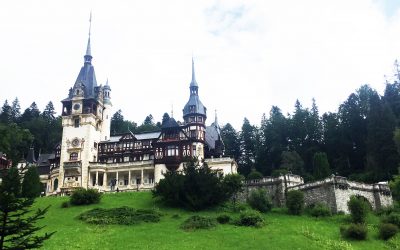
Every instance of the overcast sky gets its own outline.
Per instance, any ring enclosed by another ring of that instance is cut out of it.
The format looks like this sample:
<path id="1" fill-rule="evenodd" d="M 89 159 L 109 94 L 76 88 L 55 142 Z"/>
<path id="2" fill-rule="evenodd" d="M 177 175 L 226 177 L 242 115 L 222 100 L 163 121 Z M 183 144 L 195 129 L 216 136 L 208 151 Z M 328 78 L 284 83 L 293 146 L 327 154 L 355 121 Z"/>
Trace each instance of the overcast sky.
<path id="1" fill-rule="evenodd" d="M 191 78 L 191 58 L 193 53 L 200 98 L 208 109 L 208 124 L 214 120 L 214 109 L 218 110 L 220 124 L 231 123 L 239 130 L 245 116 L 254 124 L 259 124 L 263 113 L 269 113 L 272 105 L 279 106 L 284 113 L 292 112 L 297 97 L 305 107 L 309 107 L 314 96 L 321 112 L 337 111 L 337 106 L 362 84 L 368 84 L 382 94 L 385 81 L 384 75 L 393 75 L 393 61 L 400 57 L 400 0 L 351 0 L 221 1 L 175 1 L 171 0 L 149 1 L 28 1 L 0 1 L 0 105 L 7 99 L 11 102 L 17 96 L 24 110 L 35 100 L 41 111 L 50 100 L 55 104 L 58 115 L 61 110 L 61 100 L 67 96 L 69 88 L 73 86 L 83 61 L 88 36 L 89 14 L 92 9 L 92 55 L 98 83 L 103 84 L 109 79 L 114 111 L 121 109 L 126 119 L 141 123 L 147 114 L 152 114 L 158 122 L 164 112 L 170 113 L 173 105 L 174 118 L 181 120 L 183 107 L 189 97 L 189 85 Z"/>

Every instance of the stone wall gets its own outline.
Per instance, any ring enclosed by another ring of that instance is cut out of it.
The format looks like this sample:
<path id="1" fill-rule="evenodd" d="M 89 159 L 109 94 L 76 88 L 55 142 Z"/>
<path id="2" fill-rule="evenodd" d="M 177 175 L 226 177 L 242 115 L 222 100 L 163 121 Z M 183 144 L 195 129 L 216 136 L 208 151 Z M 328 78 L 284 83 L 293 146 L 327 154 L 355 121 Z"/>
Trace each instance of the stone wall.
<path id="1" fill-rule="evenodd" d="M 347 206 L 347 203 L 352 195 L 361 196 L 366 199 L 374 210 L 393 205 L 393 202 L 390 190 L 387 184 L 383 183 L 372 184 L 368 184 L 349 181 L 344 177 L 336 176 L 332 176 L 320 181 L 304 184 L 303 180 L 301 177 L 294 175 L 286 175 L 275 178 L 265 178 L 258 180 L 246 181 L 244 191 L 239 196 L 242 201 L 246 200 L 246 199 L 252 190 L 261 188 L 266 190 L 274 205 L 275 206 L 281 207 L 285 205 L 285 192 L 291 190 L 301 190 L 305 195 L 305 204 L 306 206 L 318 203 L 324 203 L 330 207 L 331 211 L 335 213 L 341 211 L 345 213 L 349 213 Z"/>

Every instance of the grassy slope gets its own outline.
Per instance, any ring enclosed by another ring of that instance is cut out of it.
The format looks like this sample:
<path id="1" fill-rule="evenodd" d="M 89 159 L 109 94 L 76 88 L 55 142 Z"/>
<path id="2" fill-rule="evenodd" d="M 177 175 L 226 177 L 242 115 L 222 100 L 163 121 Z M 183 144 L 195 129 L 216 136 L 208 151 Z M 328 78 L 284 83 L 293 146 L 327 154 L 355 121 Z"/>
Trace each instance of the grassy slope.
<path id="1" fill-rule="evenodd" d="M 136 208 L 159 208 L 153 200 L 150 193 L 120 193 L 104 195 L 100 204 L 80 207 L 60 208 L 61 203 L 69 198 L 65 197 L 48 197 L 38 199 L 35 204 L 36 208 L 52 205 L 44 219 L 40 221 L 40 225 L 46 225 L 44 231 L 58 231 L 53 237 L 45 243 L 44 249 L 220 249 L 338 249 L 385 249 L 400 248 L 400 235 L 389 243 L 378 240 L 375 226 L 378 220 L 374 215 L 369 218 L 369 233 L 368 240 L 363 242 L 348 242 L 340 240 L 339 227 L 344 221 L 344 216 L 336 216 L 325 219 L 317 219 L 305 216 L 289 216 L 278 211 L 264 215 L 267 225 L 260 229 L 240 227 L 229 225 L 218 225 L 216 229 L 191 232 L 182 231 L 179 227 L 182 221 L 194 213 L 183 211 L 178 209 L 160 208 L 161 212 L 165 214 L 162 218 L 160 223 L 152 223 L 129 226 L 99 226 L 86 224 L 75 218 L 82 212 L 97 207 L 109 208 L 126 205 Z M 215 211 L 207 211 L 200 214 L 214 216 L 221 212 Z M 180 214 L 179 220 L 170 217 L 175 214 Z"/>

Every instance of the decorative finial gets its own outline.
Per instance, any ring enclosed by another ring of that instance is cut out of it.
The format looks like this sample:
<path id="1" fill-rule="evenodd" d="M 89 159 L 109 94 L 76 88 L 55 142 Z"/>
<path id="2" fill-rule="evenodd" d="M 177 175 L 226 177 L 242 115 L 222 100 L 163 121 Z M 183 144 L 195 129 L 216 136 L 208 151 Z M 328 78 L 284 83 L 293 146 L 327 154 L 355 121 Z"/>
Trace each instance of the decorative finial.
<path id="1" fill-rule="evenodd" d="M 171 118 L 173 118 L 173 113 L 174 115 L 173 108 L 173 103 L 171 103 Z"/>

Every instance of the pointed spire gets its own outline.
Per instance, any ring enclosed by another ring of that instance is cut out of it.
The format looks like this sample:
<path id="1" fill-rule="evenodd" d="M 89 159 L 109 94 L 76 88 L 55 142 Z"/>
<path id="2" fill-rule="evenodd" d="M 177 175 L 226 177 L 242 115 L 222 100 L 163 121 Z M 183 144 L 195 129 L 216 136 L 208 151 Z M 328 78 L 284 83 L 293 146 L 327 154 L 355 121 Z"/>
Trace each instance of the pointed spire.
<path id="1" fill-rule="evenodd" d="M 194 86 L 198 87 L 198 85 L 195 78 L 195 73 L 194 62 L 193 55 L 192 58 L 192 79 L 190 85 L 191 87 Z"/>
<path id="2" fill-rule="evenodd" d="M 91 63 L 92 56 L 91 53 L 91 30 L 92 16 L 92 12 L 90 12 L 89 27 L 88 40 L 86 52 L 85 57 L 85 62 Z"/>

